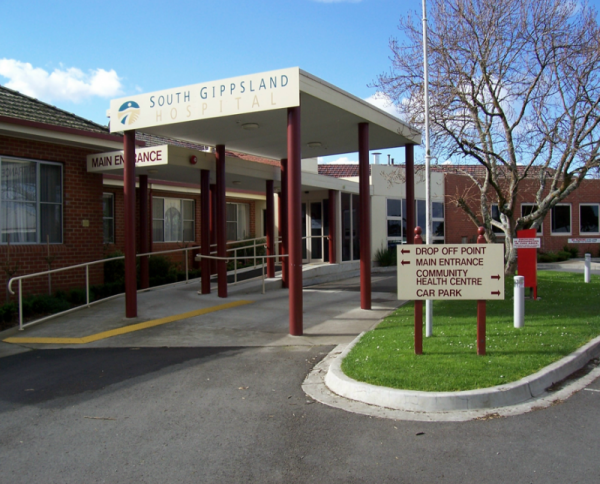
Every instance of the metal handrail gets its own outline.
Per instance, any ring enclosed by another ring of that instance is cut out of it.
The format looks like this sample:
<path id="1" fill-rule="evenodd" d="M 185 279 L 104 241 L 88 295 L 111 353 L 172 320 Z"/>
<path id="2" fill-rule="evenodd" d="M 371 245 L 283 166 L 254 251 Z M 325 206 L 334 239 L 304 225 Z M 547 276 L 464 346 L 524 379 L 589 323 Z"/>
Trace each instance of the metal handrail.
<path id="1" fill-rule="evenodd" d="M 41 322 L 51 318 L 77 310 L 83 306 L 89 307 L 98 302 L 107 300 L 120 295 L 124 293 L 117 294 L 95 301 L 90 301 L 89 266 L 112 261 L 125 259 L 125 256 L 117 256 L 99 260 L 45 271 L 13 277 L 8 281 L 8 289 L 10 293 L 14 295 L 15 293 L 12 287 L 14 281 L 18 281 L 19 305 L 19 330 L 23 330 L 24 328 Z M 45 317 L 23 325 L 23 308 L 22 301 L 23 297 L 22 284 L 23 280 L 45 275 L 77 269 L 85 266 L 86 290 L 86 304 L 57 313 Z M 185 261 L 185 272 L 186 276 L 185 283 L 189 283 L 189 268 L 187 252 L 191 250 L 199 250 L 201 246 L 191 246 L 182 248 L 146 253 L 136 254 L 136 257 L 143 257 L 178 252 L 186 252 Z M 254 266 L 256 269 L 256 258 L 263 258 L 263 274 L 264 272 L 264 258 L 285 257 L 285 255 L 278 254 L 270 256 L 256 256 L 256 248 L 264 244 L 254 244 Z M 235 282 L 237 282 L 237 252 L 234 252 L 235 268 Z M 257 238 L 240 241 L 227 242 L 228 244 L 259 240 L 263 238 Z M 205 257 L 222 260 L 231 260 L 233 257 L 222 258 L 211 256 L 202 256 Z M 228 252 L 251 247 L 232 248 L 227 250 Z M 144 291 L 148 289 L 142 289 L 138 291 Z M 277 239 L 276 245 L 280 243 Z"/>

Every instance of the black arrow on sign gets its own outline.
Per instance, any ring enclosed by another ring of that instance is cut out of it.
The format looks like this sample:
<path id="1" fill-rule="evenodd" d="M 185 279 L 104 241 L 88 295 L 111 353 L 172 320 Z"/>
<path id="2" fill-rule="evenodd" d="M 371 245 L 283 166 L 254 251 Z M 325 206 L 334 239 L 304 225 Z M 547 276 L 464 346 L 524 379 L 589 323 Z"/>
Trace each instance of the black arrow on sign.
<path id="1" fill-rule="evenodd" d="M 490 293 L 493 295 L 495 295 L 499 296 L 501 294 L 500 291 L 495 291 Z"/>
<path id="2" fill-rule="evenodd" d="M 403 265 L 410 264 L 410 261 L 408 261 L 402 260 L 401 263 Z"/>
<path id="3" fill-rule="evenodd" d="M 494 275 L 490 277 L 493 279 L 499 280 L 500 279 L 500 275 Z"/>
<path id="4" fill-rule="evenodd" d="M 401 249 L 401 253 L 403 254 L 410 253 L 410 250 L 405 249 Z"/>

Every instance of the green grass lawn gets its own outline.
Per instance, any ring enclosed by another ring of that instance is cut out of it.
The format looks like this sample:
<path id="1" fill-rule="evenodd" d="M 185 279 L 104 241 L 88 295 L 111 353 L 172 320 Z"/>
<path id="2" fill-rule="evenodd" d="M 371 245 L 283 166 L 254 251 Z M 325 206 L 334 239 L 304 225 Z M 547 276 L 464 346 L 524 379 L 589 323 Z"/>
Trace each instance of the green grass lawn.
<path id="1" fill-rule="evenodd" d="M 538 301 L 525 300 L 525 327 L 520 329 L 513 328 L 513 277 L 506 277 L 505 301 L 487 301 L 487 356 L 476 356 L 476 301 L 433 301 L 433 336 L 423 340 L 423 355 L 414 355 L 414 309 L 412 301 L 400 308 L 362 338 L 343 361 L 342 370 L 351 378 L 371 384 L 401 389 L 428 391 L 457 391 L 489 387 L 517 380 L 535 372 L 567 355 L 600 334 L 600 276 L 593 276 L 589 284 L 583 283 L 583 274 L 545 271 L 539 271 L 538 276 Z"/>

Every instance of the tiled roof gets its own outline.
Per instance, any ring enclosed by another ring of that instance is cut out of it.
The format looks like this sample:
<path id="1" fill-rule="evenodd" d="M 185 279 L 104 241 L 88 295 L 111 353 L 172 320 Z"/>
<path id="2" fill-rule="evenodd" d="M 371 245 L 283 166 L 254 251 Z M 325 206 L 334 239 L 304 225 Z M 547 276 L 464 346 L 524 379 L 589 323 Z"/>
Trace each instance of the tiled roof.
<path id="1" fill-rule="evenodd" d="M 0 85 L 0 116 L 4 116 L 12 118 L 85 131 L 106 134 L 110 134 L 108 128 L 70 113 Z"/>
<path id="2" fill-rule="evenodd" d="M 154 146 L 167 144 L 200 151 L 207 151 L 211 149 L 211 147 L 188 141 L 175 139 L 142 132 L 136 131 L 136 140 L 145 142 L 147 146 Z M 267 159 L 251 155 L 226 150 L 226 155 L 249 161 L 277 166 L 281 165 L 279 161 Z"/>
<path id="3" fill-rule="evenodd" d="M 359 177 L 359 164 L 318 164 L 318 174 L 333 177 L 340 178 Z"/>
<path id="4" fill-rule="evenodd" d="M 145 142 L 147 146 L 155 146 L 168 144 L 174 146 L 198 150 L 199 151 L 206 151 L 209 147 L 195 143 L 187 141 L 174 139 L 173 138 L 163 137 L 152 134 L 136 131 L 136 140 Z"/>
<path id="5" fill-rule="evenodd" d="M 0 85 L 0 116 L 4 116 L 17 119 L 84 131 L 110 135 L 109 127 L 98 124 L 8 88 Z M 202 151 L 208 148 L 203 145 L 187 141 L 157 136 L 152 134 L 136 131 L 136 140 L 145 142 L 146 146 L 153 146 L 167 144 Z M 227 155 L 254 162 L 277 166 L 281 165 L 279 161 L 231 151 L 227 151 Z"/>
<path id="6" fill-rule="evenodd" d="M 479 164 L 474 165 L 431 165 L 431 170 L 437 172 L 462 175 L 468 174 L 477 178 L 481 178 L 485 176 L 486 168 Z M 318 167 L 318 174 L 329 176 L 340 178 L 358 177 L 358 164 L 320 164 Z M 528 174 L 529 177 L 536 176 L 542 168 L 540 167 L 531 167 Z M 414 165 L 417 171 L 425 169 L 423 165 Z M 518 166 L 518 171 L 522 174 L 525 166 Z M 395 166 L 405 166 L 403 164 Z"/>
<path id="7" fill-rule="evenodd" d="M 481 164 L 459 165 L 443 165 L 432 165 L 431 167 L 432 171 L 454 174 L 465 175 L 470 175 L 476 178 L 484 178 L 487 169 Z M 531 166 L 528 172 L 528 177 L 534 177 L 538 175 L 543 168 L 538 166 Z M 508 170 L 501 166 L 498 167 L 499 176 L 503 177 L 504 173 L 508 173 Z M 526 167 L 518 164 L 517 169 L 519 176 L 523 174 Z M 547 171 L 551 173 L 553 170 L 546 168 Z"/>

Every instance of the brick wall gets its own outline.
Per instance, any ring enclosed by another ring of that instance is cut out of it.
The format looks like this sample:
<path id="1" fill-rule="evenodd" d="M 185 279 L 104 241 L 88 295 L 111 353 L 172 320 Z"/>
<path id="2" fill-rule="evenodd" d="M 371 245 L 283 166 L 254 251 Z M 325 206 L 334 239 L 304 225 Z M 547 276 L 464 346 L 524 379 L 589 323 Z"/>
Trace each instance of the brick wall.
<path id="1" fill-rule="evenodd" d="M 55 258 L 52 269 L 73 265 L 100 259 L 103 255 L 102 236 L 102 175 L 87 173 L 85 156 L 93 151 L 80 148 L 17 138 L 0 136 L 0 155 L 33 160 L 59 162 L 63 167 L 63 243 L 49 245 L 51 257 Z M 11 244 L 10 248 L 4 243 L 0 247 L 0 261 L 5 265 L 9 250 L 12 264 L 18 264 L 18 275 L 23 275 L 48 270 L 46 259 L 49 247 L 45 244 Z M 52 290 L 85 287 L 85 273 L 84 268 L 52 275 Z M 41 277 L 23 282 L 24 294 L 48 293 L 48 276 Z M 90 284 L 102 283 L 102 266 L 94 266 L 90 270 Z M 0 284 L 6 288 L 7 276 L 4 270 L 0 272 Z M 89 225 L 84 227 L 84 221 L 88 221 Z"/>
<path id="2" fill-rule="evenodd" d="M 149 189 L 149 218 L 150 236 L 152 240 L 152 197 L 183 199 L 195 200 L 195 240 L 191 242 L 151 242 L 151 252 L 157 252 L 193 246 L 199 248 L 201 239 L 201 199 L 200 194 L 173 192 L 165 190 Z M 105 252 L 124 251 L 124 201 L 122 188 L 104 187 L 104 193 L 114 193 L 115 211 L 115 244 L 105 244 Z M 226 203 L 244 203 L 249 205 L 250 219 L 250 238 L 255 237 L 256 229 L 256 203 L 251 200 L 227 197 Z M 136 192 L 136 251 L 140 252 L 140 239 L 139 222 L 140 218 L 139 205 L 139 188 Z M 180 265 L 182 271 L 185 266 L 184 253 L 163 254 Z M 199 264 L 195 263 L 194 256 L 198 251 L 189 251 L 188 256 L 188 262 L 189 268 L 199 268 Z"/>
<path id="3" fill-rule="evenodd" d="M 446 243 L 461 243 L 464 236 L 468 237 L 469 242 L 473 242 L 476 234 L 476 227 L 461 209 L 454 206 L 451 201 L 457 193 L 461 194 L 468 190 L 471 195 L 471 206 L 479 217 L 480 215 L 479 200 L 479 190 L 474 187 L 472 181 L 467 176 L 452 174 L 445 174 L 445 191 L 446 195 L 445 212 L 445 237 Z M 559 203 L 571 204 L 571 235 L 557 235 L 551 233 L 551 217 L 549 212 L 542 223 L 541 252 L 556 252 L 563 249 L 568 243 L 569 238 L 592 238 L 600 237 L 600 235 L 579 234 L 579 205 L 586 203 L 600 203 L 600 180 L 584 180 L 579 188 Z M 528 203 L 534 203 L 537 186 L 536 180 L 523 180 L 517 199 L 516 213 L 520 216 L 521 204 Z M 580 256 L 587 252 L 591 252 L 593 256 L 598 256 L 599 244 L 575 244 L 579 249 Z M 499 242 L 503 238 L 498 238 Z"/>

